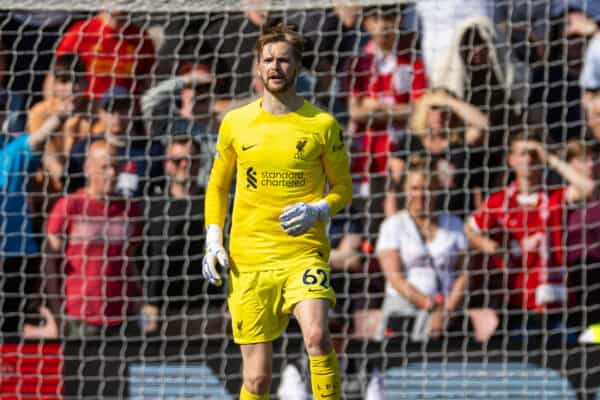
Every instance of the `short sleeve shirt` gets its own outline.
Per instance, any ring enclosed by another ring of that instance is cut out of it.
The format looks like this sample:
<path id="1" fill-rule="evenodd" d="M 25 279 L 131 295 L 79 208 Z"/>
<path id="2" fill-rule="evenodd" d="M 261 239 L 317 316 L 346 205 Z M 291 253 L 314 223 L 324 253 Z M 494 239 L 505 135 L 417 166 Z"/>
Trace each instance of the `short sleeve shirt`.
<path id="1" fill-rule="evenodd" d="M 83 320 L 94 325 L 119 325 L 128 311 L 128 296 L 134 292 L 132 277 L 132 266 L 128 257 L 127 250 L 132 241 L 141 236 L 140 210 L 135 203 L 120 199 L 107 201 L 90 197 L 82 190 L 62 198 L 57 202 L 48 219 L 47 232 L 51 234 L 63 235 L 66 242 L 65 255 L 66 259 L 65 272 L 66 311 L 69 316 Z"/>
<path id="2" fill-rule="evenodd" d="M 481 208 L 472 215 L 469 221 L 471 228 L 477 232 L 486 232 L 491 238 L 499 243 L 507 243 L 509 252 L 508 265 L 504 264 L 503 257 L 495 256 L 490 259 L 497 268 L 509 268 L 509 288 L 511 292 L 510 302 L 514 306 L 536 309 L 535 291 L 538 286 L 554 279 L 562 281 L 562 277 L 552 275 L 550 268 L 559 266 L 563 264 L 562 243 L 562 227 L 560 218 L 556 218 L 564 204 L 564 187 L 546 192 L 538 192 L 526 197 L 519 196 L 516 181 L 506 188 L 489 196 Z"/>
<path id="3" fill-rule="evenodd" d="M 444 213 L 439 216 L 439 228 L 434 240 L 424 244 L 414 222 L 406 210 L 403 210 L 388 218 L 382 223 L 375 251 L 379 253 L 384 250 L 395 249 L 399 251 L 404 275 L 410 281 L 418 286 L 436 287 L 430 295 L 441 292 L 445 297 L 450 293 L 457 276 L 457 262 L 460 254 L 467 250 L 468 244 L 462 222 L 458 217 Z M 418 275 L 428 271 L 436 273 L 431 282 L 423 282 Z M 388 284 L 386 292 L 391 295 L 400 295 Z"/>

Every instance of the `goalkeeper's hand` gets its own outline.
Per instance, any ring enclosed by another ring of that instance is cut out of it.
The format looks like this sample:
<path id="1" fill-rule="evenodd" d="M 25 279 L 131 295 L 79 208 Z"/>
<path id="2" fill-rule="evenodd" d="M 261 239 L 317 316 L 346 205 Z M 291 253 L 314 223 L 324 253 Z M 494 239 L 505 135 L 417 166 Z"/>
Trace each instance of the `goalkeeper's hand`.
<path id="1" fill-rule="evenodd" d="M 318 202 L 309 204 L 303 203 L 298 203 L 285 207 L 279 219 L 283 229 L 289 236 L 299 236 L 307 232 L 319 219 L 326 220 L 329 214 L 329 205 L 323 200 Z"/>
<path id="2" fill-rule="evenodd" d="M 217 269 L 217 262 L 226 270 L 229 266 L 229 260 L 227 252 L 222 245 L 221 228 L 217 225 L 209 225 L 207 228 L 205 254 L 202 261 L 202 273 L 204 278 L 214 285 L 221 286 L 223 282 L 222 278 Z"/>

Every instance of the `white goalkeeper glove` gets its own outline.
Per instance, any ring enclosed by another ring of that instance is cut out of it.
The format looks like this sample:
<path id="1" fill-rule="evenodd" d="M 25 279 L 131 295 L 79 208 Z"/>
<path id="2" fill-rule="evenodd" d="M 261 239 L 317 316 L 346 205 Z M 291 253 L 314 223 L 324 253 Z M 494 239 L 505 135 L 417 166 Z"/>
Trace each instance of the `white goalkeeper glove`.
<path id="1" fill-rule="evenodd" d="M 206 237 L 205 254 L 202 261 L 202 273 L 204 278 L 214 285 L 221 286 L 223 282 L 222 278 L 216 267 L 217 262 L 226 270 L 229 266 L 229 260 L 227 252 L 222 245 L 221 228 L 217 225 L 208 225 L 207 228 Z"/>
<path id="2" fill-rule="evenodd" d="M 308 204 L 304 203 L 298 203 L 285 207 L 279 219 L 283 229 L 289 236 L 299 236 L 307 232 L 319 219 L 326 220 L 329 215 L 329 207 L 326 201 L 322 200 L 315 203 Z"/>

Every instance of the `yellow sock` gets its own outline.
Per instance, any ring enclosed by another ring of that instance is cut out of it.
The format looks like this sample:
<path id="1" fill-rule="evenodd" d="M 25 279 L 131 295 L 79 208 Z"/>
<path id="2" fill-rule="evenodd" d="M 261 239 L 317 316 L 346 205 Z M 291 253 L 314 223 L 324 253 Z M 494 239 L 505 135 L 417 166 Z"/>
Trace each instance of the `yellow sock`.
<path id="1" fill-rule="evenodd" d="M 243 384 L 242 384 L 240 392 L 240 400 L 269 400 L 269 395 L 268 393 L 259 395 L 260 394 L 255 394 L 251 393 L 247 390 Z"/>
<path id="2" fill-rule="evenodd" d="M 341 390 L 339 366 L 336 354 L 333 349 L 328 355 L 314 356 L 309 356 L 312 387 L 314 398 L 316 400 L 339 400 L 341 396 Z"/>

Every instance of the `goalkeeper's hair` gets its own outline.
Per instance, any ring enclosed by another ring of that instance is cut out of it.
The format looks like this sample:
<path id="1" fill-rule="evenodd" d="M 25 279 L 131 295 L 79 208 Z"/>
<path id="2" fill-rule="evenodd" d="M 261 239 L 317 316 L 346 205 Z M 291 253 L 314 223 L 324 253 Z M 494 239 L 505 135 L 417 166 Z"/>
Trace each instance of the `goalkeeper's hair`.
<path id="1" fill-rule="evenodd" d="M 78 55 L 74 53 L 69 53 L 58 56 L 54 61 L 52 67 L 52 74 L 55 80 L 64 83 L 68 83 L 79 84 L 85 87 L 85 79 L 86 69 L 82 61 Z"/>
<path id="2" fill-rule="evenodd" d="M 263 26 L 261 33 L 257 41 L 256 46 L 257 55 L 259 59 L 262 57 L 262 52 L 265 46 L 270 43 L 281 42 L 288 43 L 292 48 L 297 61 L 301 61 L 304 48 L 304 38 L 296 31 L 294 26 L 286 24 L 277 20 L 273 20 Z"/>

